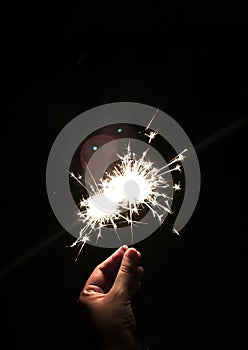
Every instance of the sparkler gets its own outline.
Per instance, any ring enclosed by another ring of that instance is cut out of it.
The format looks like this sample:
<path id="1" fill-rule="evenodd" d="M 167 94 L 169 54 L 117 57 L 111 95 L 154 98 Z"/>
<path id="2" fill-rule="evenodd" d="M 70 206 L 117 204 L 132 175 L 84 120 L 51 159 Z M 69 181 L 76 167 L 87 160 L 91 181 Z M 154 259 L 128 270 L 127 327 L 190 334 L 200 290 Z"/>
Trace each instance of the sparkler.
<path id="1" fill-rule="evenodd" d="M 142 221 L 134 221 L 134 215 L 138 216 L 145 208 L 151 211 L 154 218 L 158 220 L 161 225 L 163 217 L 167 213 L 172 214 L 170 201 L 173 199 L 166 194 L 166 190 L 170 185 L 164 176 L 170 172 L 177 171 L 181 172 L 181 165 L 178 163 L 184 161 L 186 149 L 184 150 L 163 167 L 157 168 L 153 161 L 149 161 L 149 147 L 139 157 L 131 150 L 130 141 L 122 155 L 117 154 L 118 160 L 111 171 L 106 171 L 97 184 L 91 172 L 90 174 L 94 183 L 90 187 L 91 191 L 88 191 L 88 197 L 83 197 L 79 203 L 78 220 L 83 223 L 83 228 L 79 231 L 79 236 L 71 246 L 81 245 L 77 258 L 86 242 L 92 239 L 94 234 L 96 234 L 96 243 L 102 236 L 104 228 L 111 227 L 114 229 L 117 238 L 122 246 L 121 238 L 118 233 L 118 224 L 125 223 L 130 226 L 131 241 L 133 242 L 134 228 L 137 224 L 148 224 Z M 154 139 L 159 130 L 144 134 L 149 137 L 148 144 Z M 82 175 L 75 176 L 73 172 L 68 173 L 86 189 L 84 185 L 81 181 Z M 181 190 L 180 182 L 173 185 L 174 192 Z M 158 108 L 145 130 L 147 130 L 158 112 Z M 175 163 L 174 169 L 169 167 Z M 174 233 L 180 234 L 174 229 Z"/>
<path id="2" fill-rule="evenodd" d="M 126 222 L 130 227 L 131 236 L 133 242 L 133 226 L 144 223 L 145 222 L 133 220 L 133 214 L 139 214 L 146 206 L 152 213 L 154 218 L 157 218 L 161 224 L 163 216 L 167 213 L 172 213 L 170 203 L 172 198 L 167 195 L 164 190 L 170 186 L 163 175 L 173 171 L 180 171 L 180 167 L 178 163 L 174 168 L 170 169 L 169 166 L 184 159 L 182 156 L 186 149 L 162 168 L 156 168 L 153 163 L 147 157 L 149 149 L 142 153 L 141 157 L 137 158 L 136 154 L 132 151 L 129 144 L 125 155 L 118 155 L 120 162 L 116 165 L 111 173 L 106 172 L 96 187 L 91 186 L 92 192 L 87 199 L 83 197 L 79 205 L 80 209 L 78 213 L 79 220 L 85 225 L 80 231 L 79 236 L 72 246 L 81 245 L 80 253 L 86 242 L 91 240 L 91 236 L 97 232 L 97 240 L 102 237 L 102 230 L 106 227 L 112 226 L 119 241 L 122 243 L 118 234 L 118 223 Z M 174 184 L 173 189 L 177 191 L 181 190 L 180 183 Z M 69 173 L 72 177 L 78 179 L 73 173 Z M 168 168 L 165 172 L 165 168 Z"/>

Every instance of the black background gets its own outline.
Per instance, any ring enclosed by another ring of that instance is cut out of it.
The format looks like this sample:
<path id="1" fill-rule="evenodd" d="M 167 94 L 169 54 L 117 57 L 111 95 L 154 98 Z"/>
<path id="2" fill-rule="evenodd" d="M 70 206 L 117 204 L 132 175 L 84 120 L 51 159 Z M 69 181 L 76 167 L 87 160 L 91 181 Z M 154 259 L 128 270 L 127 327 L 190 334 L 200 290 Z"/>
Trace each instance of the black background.
<path id="1" fill-rule="evenodd" d="M 246 174 L 247 102 L 247 35 L 244 6 L 238 1 L 207 1 L 194 3 L 190 1 L 158 1 L 150 1 L 66 4 L 56 1 L 47 4 L 38 1 L 31 5 L 9 5 L 2 43 L 2 72 L 7 105 L 2 117 L 2 161 L 4 205 L 1 235 L 1 296 L 2 349 L 82 349 L 91 347 L 85 322 L 78 313 L 76 301 L 83 284 L 93 268 L 114 251 L 87 245 L 77 263 L 73 263 L 77 250 L 65 248 L 75 240 L 58 223 L 48 202 L 45 180 L 46 163 L 51 146 L 61 129 L 76 116 L 91 108 L 107 103 L 122 101 L 138 102 L 158 107 L 171 116 L 183 127 L 196 149 L 201 167 L 202 183 L 200 198 L 195 212 L 179 237 L 168 232 L 158 232 L 135 246 L 142 252 L 145 271 L 142 291 L 133 302 L 142 344 L 150 349 L 215 349 L 226 348 L 237 350 L 245 348 L 244 331 L 246 271 L 245 267 L 246 203 L 245 191 L 247 186 Z"/>

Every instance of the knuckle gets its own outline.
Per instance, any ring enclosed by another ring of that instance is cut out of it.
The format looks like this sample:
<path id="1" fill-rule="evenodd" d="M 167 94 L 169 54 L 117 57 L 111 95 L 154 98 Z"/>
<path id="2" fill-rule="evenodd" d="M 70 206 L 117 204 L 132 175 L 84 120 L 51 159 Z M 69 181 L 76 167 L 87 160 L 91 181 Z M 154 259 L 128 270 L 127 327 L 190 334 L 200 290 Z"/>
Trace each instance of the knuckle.
<path id="1" fill-rule="evenodd" d="M 79 299 L 78 297 L 78 302 L 82 303 L 83 304 L 84 304 L 86 300 L 86 296 L 83 290 L 80 294 Z"/>
<path id="2" fill-rule="evenodd" d="M 130 265 L 129 265 L 125 263 L 126 264 L 123 263 L 120 268 L 122 272 L 126 274 L 130 273 L 131 268 Z"/>

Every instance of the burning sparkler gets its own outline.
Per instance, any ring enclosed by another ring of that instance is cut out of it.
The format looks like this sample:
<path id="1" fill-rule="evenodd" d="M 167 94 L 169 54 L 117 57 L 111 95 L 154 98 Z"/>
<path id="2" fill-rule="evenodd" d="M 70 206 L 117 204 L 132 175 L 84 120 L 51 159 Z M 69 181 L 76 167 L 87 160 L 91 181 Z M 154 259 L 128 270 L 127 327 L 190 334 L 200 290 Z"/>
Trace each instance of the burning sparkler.
<path id="1" fill-rule="evenodd" d="M 80 232 L 79 236 L 72 246 L 81 245 L 81 250 L 87 241 L 91 240 L 91 236 L 97 232 L 97 241 L 102 235 L 102 230 L 106 227 L 113 227 L 120 244 L 122 243 L 118 234 L 118 223 L 127 223 L 130 227 L 131 237 L 133 243 L 133 226 L 144 222 L 133 220 L 133 214 L 138 215 L 145 207 L 152 211 L 153 217 L 158 219 L 161 224 L 163 216 L 167 213 L 172 213 L 169 201 L 173 199 L 166 194 L 165 190 L 169 185 L 164 176 L 166 173 L 174 171 L 180 171 L 180 165 L 178 164 L 172 169 L 169 168 L 172 164 L 180 162 L 184 159 L 184 153 L 188 150 L 184 150 L 164 166 L 158 169 L 148 158 L 149 149 L 143 152 L 139 159 L 128 144 L 125 155 L 118 155 L 119 160 L 118 164 L 114 166 L 112 172 L 105 172 L 104 176 L 96 186 L 91 186 L 92 191 L 86 199 L 84 196 L 80 202 L 80 209 L 78 213 L 79 219 L 84 225 Z M 180 183 L 173 186 L 174 190 L 177 191 L 181 189 Z M 78 178 L 72 173 L 69 174 L 84 186 Z"/>
<path id="2" fill-rule="evenodd" d="M 131 240 L 133 245 L 133 226 L 140 224 L 147 224 L 141 221 L 135 221 L 133 217 L 135 215 L 139 216 L 140 212 L 145 208 L 149 209 L 152 213 L 153 217 L 162 223 L 162 219 L 166 213 L 172 213 L 169 201 L 173 199 L 166 194 L 165 189 L 170 186 L 164 176 L 169 173 L 175 171 L 181 172 L 181 165 L 178 163 L 183 161 L 185 157 L 184 154 L 188 149 L 185 149 L 168 163 L 158 169 L 153 162 L 149 160 L 148 156 L 149 148 L 144 151 L 139 158 L 132 150 L 129 142 L 125 153 L 122 155 L 117 154 L 119 160 L 110 173 L 107 170 L 97 184 L 92 174 L 89 170 L 93 182 L 90 186 L 91 191 L 88 190 L 81 181 L 82 175 L 75 176 L 73 172 L 68 173 L 88 191 L 88 198 L 83 196 L 79 205 L 78 217 L 84 226 L 80 231 L 78 239 L 70 246 L 81 245 L 79 255 L 86 242 L 90 241 L 96 232 L 96 243 L 102 236 L 103 228 L 112 227 L 114 230 L 117 238 L 122 246 L 122 243 L 118 231 L 118 223 L 125 223 L 130 226 Z M 144 131 L 144 135 L 149 137 L 148 144 L 152 141 L 158 133 L 158 128 L 157 130 L 146 133 L 159 110 L 158 108 Z M 174 192 L 181 190 L 180 182 L 173 185 Z M 169 167 L 175 163 L 174 169 Z M 178 231 L 174 230 L 174 232 L 179 235 Z"/>
<path id="3" fill-rule="evenodd" d="M 177 194 L 181 189 L 185 191 L 179 212 L 174 213 L 175 219 L 173 232 L 178 235 L 193 213 L 198 199 L 200 186 L 200 171 L 197 157 L 193 146 L 185 132 L 175 120 L 159 109 L 154 110 L 149 106 L 135 103 L 114 103 L 92 109 L 73 119 L 59 134 L 54 142 L 49 154 L 46 171 L 46 184 L 49 201 L 56 217 L 62 225 L 76 240 L 72 245 L 81 245 L 81 250 L 85 244 L 96 245 L 103 247 L 116 247 L 122 244 L 133 244 L 146 238 L 164 222 L 167 214 L 171 213 L 174 206 L 174 198 L 183 197 Z M 158 133 L 175 149 L 177 156 L 168 163 L 161 155 L 153 144 L 157 137 Z M 106 125 L 102 128 L 104 123 L 103 116 L 106 116 L 106 123 L 110 122 L 109 127 L 116 127 L 115 131 L 119 136 L 117 152 L 117 141 L 111 137 L 108 141 L 105 137 Z M 140 125 L 141 129 L 137 132 L 142 135 L 141 139 L 133 139 L 134 133 L 128 127 L 123 134 L 122 126 L 126 124 Z M 104 136 L 99 144 L 94 142 L 93 136 L 89 138 L 100 127 L 100 136 Z M 79 147 L 82 139 L 87 139 L 92 143 L 84 143 L 85 155 Z M 189 149 L 189 161 L 183 166 L 186 149 L 181 152 L 184 148 Z M 73 184 L 63 172 L 68 168 Z M 143 124 L 144 118 L 149 113 L 151 117 L 147 124 Z M 80 185 L 82 194 L 80 198 L 75 201 L 78 196 L 78 185 Z M 82 171 L 75 170 L 74 166 L 82 165 Z M 71 217 L 77 212 L 76 221 Z M 80 152 L 80 164 L 76 163 Z M 72 193 L 71 184 L 76 191 Z M 114 115 L 115 125 L 111 124 L 113 120 Z M 183 180 L 180 174 L 183 170 Z M 155 118 L 154 126 L 151 127 Z"/>

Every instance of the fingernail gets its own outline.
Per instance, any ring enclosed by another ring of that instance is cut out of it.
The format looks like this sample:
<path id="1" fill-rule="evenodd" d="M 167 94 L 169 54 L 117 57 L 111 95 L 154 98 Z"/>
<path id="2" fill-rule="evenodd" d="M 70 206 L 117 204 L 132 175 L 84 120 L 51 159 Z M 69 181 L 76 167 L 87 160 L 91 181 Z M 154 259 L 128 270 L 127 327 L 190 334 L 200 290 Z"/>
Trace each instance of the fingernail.
<path id="1" fill-rule="evenodd" d="M 124 245 L 119 248 L 125 253 L 127 251 L 128 247 L 127 245 Z"/>

